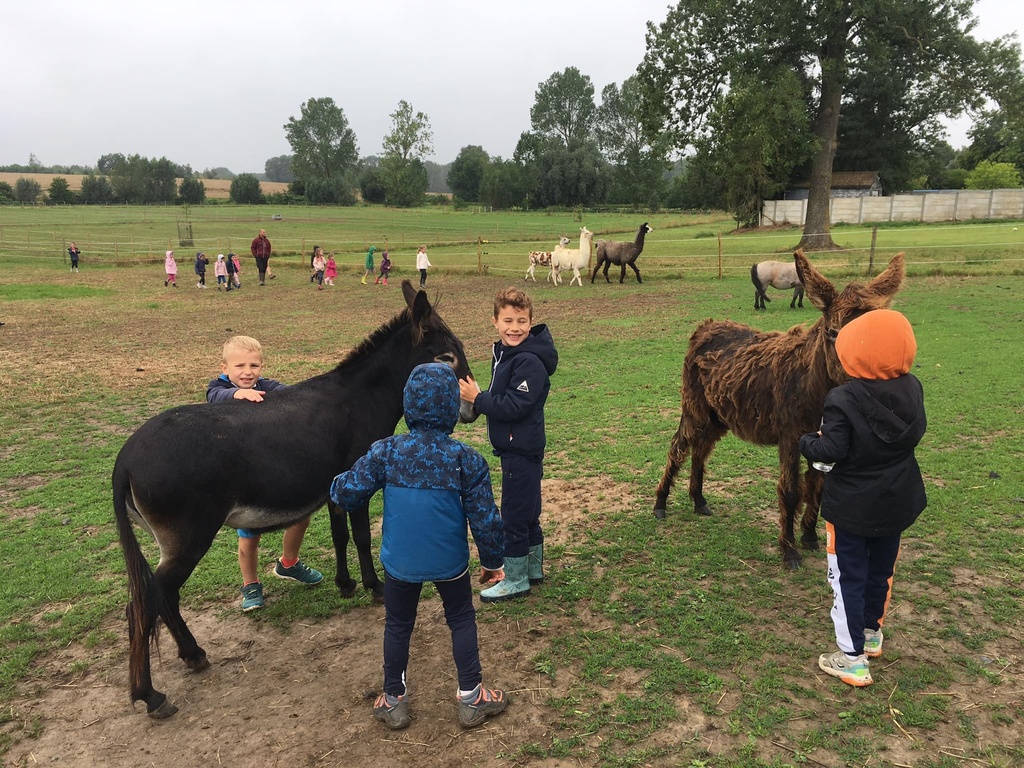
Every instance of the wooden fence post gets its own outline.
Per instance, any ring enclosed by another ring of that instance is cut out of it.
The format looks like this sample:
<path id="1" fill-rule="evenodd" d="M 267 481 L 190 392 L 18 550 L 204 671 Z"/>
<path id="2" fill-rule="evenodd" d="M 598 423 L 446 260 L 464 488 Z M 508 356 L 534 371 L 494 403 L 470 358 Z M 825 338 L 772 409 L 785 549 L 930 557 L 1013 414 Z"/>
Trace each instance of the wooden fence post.
<path id="1" fill-rule="evenodd" d="M 873 272 L 873 265 L 875 253 L 877 237 L 878 227 L 874 226 L 872 230 L 871 245 L 869 255 L 869 263 L 867 273 L 870 276 Z"/>
<path id="2" fill-rule="evenodd" d="M 721 280 L 723 279 L 723 263 L 722 236 L 720 231 L 718 234 L 718 279 Z"/>

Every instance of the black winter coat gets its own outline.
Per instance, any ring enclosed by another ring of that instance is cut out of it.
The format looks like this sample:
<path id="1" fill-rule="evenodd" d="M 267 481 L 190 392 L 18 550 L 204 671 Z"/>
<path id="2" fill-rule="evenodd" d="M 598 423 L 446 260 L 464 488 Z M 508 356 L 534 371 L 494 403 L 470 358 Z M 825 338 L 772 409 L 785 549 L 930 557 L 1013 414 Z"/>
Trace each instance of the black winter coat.
<path id="1" fill-rule="evenodd" d="M 890 380 L 852 379 L 830 391 L 826 398 L 820 437 L 817 433 L 802 435 L 799 445 L 801 453 L 811 460 L 835 464 L 825 478 L 820 515 L 838 528 L 864 537 L 896 535 L 909 527 L 927 505 L 925 489 L 914 451 L 926 430 L 923 389 L 919 380 L 910 373 Z"/>
<path id="2" fill-rule="evenodd" d="M 543 457 L 546 441 L 544 417 L 544 407 L 550 388 L 550 377 L 556 370 L 558 357 L 551 334 L 546 325 L 540 324 L 531 328 L 530 335 L 514 348 L 498 342 L 494 343 L 492 379 L 488 390 L 478 394 L 474 402 L 475 411 L 486 416 L 488 433 L 495 455 L 515 454 L 538 459 Z"/>

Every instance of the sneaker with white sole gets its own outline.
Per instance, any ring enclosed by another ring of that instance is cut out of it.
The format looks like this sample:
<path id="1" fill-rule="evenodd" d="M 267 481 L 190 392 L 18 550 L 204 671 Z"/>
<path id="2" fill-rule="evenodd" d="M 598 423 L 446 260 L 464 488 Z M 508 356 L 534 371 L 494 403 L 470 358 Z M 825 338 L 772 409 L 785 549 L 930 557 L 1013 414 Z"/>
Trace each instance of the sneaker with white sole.
<path id="1" fill-rule="evenodd" d="M 869 658 L 877 658 L 882 656 L 883 632 L 881 628 L 877 630 L 864 629 L 864 634 L 865 638 L 864 643 L 864 655 Z"/>
<path id="2" fill-rule="evenodd" d="M 242 600 L 241 607 L 243 612 L 247 612 L 258 609 L 263 608 L 265 604 L 261 582 L 257 582 L 245 585 L 241 588 Z"/>
<path id="3" fill-rule="evenodd" d="M 310 586 L 318 584 L 324 579 L 323 574 L 319 571 L 308 566 L 300 560 L 290 567 L 285 568 L 279 558 L 274 567 L 274 575 L 279 578 L 298 582 Z"/>
<path id="4" fill-rule="evenodd" d="M 461 726 L 466 729 L 479 726 L 489 717 L 497 714 L 504 710 L 507 704 L 507 698 L 502 690 L 485 688 L 479 685 L 466 697 L 458 697 L 458 719 Z"/>
<path id="5" fill-rule="evenodd" d="M 373 708 L 373 715 L 375 719 L 383 723 L 392 730 L 399 730 L 407 727 L 412 723 L 407 699 L 405 695 L 393 696 L 382 692 L 375 701 Z"/>
<path id="6" fill-rule="evenodd" d="M 864 687 L 872 684 L 873 680 L 870 673 L 869 663 L 863 654 L 853 658 L 848 657 L 843 651 L 836 651 L 830 654 L 822 654 L 818 659 L 819 668 L 826 673 L 839 679 L 846 684 L 857 687 Z"/>

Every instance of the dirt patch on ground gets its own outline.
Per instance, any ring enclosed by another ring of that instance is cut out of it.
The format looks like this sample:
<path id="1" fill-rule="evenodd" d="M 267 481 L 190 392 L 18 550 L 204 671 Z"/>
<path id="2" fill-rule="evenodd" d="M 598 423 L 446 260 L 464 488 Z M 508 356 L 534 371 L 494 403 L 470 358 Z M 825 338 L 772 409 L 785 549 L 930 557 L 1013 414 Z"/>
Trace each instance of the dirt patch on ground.
<path id="1" fill-rule="evenodd" d="M 158 722 L 146 717 L 144 705 L 129 706 L 126 633 L 122 621 L 109 628 L 119 641 L 98 649 L 75 644 L 38 661 L 48 685 L 23 695 L 11 705 L 16 717 L 4 730 L 43 726 L 41 736 L 20 741 L 5 757 L 4 765 L 118 766 L 124 768 L 194 765 L 327 766 L 371 765 L 385 756 L 420 765 L 509 765 L 498 754 L 510 754 L 525 742 L 550 741 L 554 720 L 544 702 L 551 696 L 565 696 L 574 676 L 561 674 L 557 682 L 533 669 L 531 660 L 546 638 L 567 631 L 569 620 L 555 614 L 531 623 L 501 619 L 502 606 L 480 606 L 480 644 L 486 684 L 507 689 L 513 699 L 508 711 L 477 729 L 463 732 L 457 724 L 454 697 L 456 683 L 449 636 L 439 599 L 432 597 L 421 603 L 409 670 L 414 722 L 408 730 L 392 733 L 371 718 L 372 700 L 380 688 L 384 612 L 380 606 L 363 607 L 316 623 L 283 630 L 238 611 L 235 599 L 200 612 L 184 611 L 185 618 L 211 661 L 211 668 L 199 674 L 189 672 L 176 657 L 173 640 L 163 631 L 162 658 L 154 657 L 154 681 L 181 710 L 170 719 Z M 556 479 L 544 481 L 546 541 L 551 548 L 578 538 L 580 528 L 596 526 L 606 515 L 633 503 L 631 487 L 602 478 L 600 500 L 595 501 L 593 478 L 586 486 Z M 44 620 L 47 611 L 67 608 L 52 604 L 35 620 Z M 548 560 L 549 573 L 557 572 L 560 562 Z M 623 679 L 619 682 L 628 688 L 639 683 Z"/>

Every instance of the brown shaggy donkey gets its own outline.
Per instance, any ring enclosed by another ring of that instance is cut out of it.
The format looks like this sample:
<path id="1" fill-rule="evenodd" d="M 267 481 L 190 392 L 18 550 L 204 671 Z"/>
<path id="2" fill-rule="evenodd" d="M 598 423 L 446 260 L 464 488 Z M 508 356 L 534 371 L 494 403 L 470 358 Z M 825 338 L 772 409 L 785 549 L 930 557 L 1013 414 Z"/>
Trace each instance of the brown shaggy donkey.
<path id="1" fill-rule="evenodd" d="M 904 254 L 898 253 L 883 272 L 866 285 L 853 282 L 841 291 L 812 266 L 801 250 L 794 253 L 795 264 L 809 299 L 823 314 L 813 326 L 798 325 L 785 332 L 764 332 L 730 321 L 706 320 L 692 335 L 682 369 L 682 406 L 680 422 L 668 453 L 668 461 L 656 493 L 654 516 L 665 518 L 666 502 L 679 469 L 690 453 L 691 463 L 689 494 L 698 515 L 711 515 L 703 490 L 705 463 L 715 445 L 730 430 L 741 439 L 758 445 L 779 445 L 780 478 L 777 487 L 779 508 L 780 544 L 786 568 L 798 569 L 802 561 L 794 539 L 794 519 L 802 501 L 805 506 L 801 522 L 803 547 L 817 549 L 816 525 L 823 478 L 819 472 L 808 467 L 801 489 L 799 436 L 818 429 L 827 392 L 847 379 L 834 350 L 834 340 L 842 325 L 870 310 L 887 308 L 904 281 Z"/>

